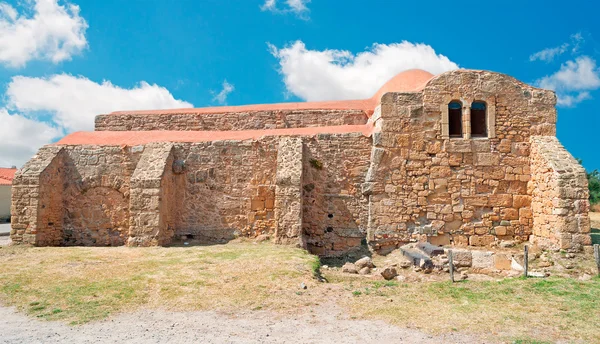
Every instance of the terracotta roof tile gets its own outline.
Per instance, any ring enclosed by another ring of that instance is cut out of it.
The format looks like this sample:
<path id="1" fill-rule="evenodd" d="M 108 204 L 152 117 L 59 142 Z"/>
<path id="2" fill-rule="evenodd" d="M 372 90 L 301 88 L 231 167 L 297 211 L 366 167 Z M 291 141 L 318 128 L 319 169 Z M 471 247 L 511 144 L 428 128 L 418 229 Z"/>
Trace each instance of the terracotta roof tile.
<path id="1" fill-rule="evenodd" d="M 293 128 L 285 129 L 256 130 L 236 131 L 110 131 L 78 132 L 70 134 L 59 141 L 55 145 L 129 145 L 129 146 L 146 144 L 154 142 L 205 142 L 221 140 L 240 140 L 257 139 L 264 136 L 311 136 L 319 134 L 361 133 L 366 136 L 370 136 L 374 128 L 372 124 L 364 125 L 350 125 L 323 127 Z"/>
<path id="2" fill-rule="evenodd" d="M 0 185 L 11 185 L 14 178 L 14 176 L 17 170 L 16 168 L 0 168 Z"/>

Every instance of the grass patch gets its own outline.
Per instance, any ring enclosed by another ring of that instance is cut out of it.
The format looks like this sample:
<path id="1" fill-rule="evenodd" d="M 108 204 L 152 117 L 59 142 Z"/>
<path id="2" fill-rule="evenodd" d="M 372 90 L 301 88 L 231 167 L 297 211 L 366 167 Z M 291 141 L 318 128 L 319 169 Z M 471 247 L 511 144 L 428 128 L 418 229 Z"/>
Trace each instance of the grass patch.
<path id="1" fill-rule="evenodd" d="M 529 279 L 514 278 L 497 281 L 464 281 L 456 283 L 445 282 L 399 283 L 369 282 L 338 276 L 326 276 L 329 280 L 346 286 L 344 290 L 351 295 L 343 300 L 354 316 L 381 319 L 402 326 L 415 327 L 435 333 L 446 333 L 455 331 L 468 332 L 483 335 L 501 336 L 508 341 L 518 343 L 543 343 L 547 340 L 554 341 L 558 339 L 581 340 L 585 342 L 600 342 L 600 334 L 597 330 L 600 325 L 600 277 L 585 282 L 567 278 Z M 532 333 L 532 339 L 522 337 L 522 333 Z"/>
<path id="2" fill-rule="evenodd" d="M 52 320 L 61 320 L 74 324 L 78 324 L 104 318 L 116 312 L 135 310 L 141 307 L 183 310 L 217 309 L 226 310 L 243 308 L 250 309 L 291 309 L 306 302 L 296 296 L 296 292 L 300 283 L 314 283 L 312 276 L 319 267 L 318 259 L 300 249 L 270 244 L 232 243 L 224 245 L 178 248 L 102 248 L 80 247 L 45 248 L 5 247 L 0 250 L 0 302 L 13 306 L 32 316 Z"/>

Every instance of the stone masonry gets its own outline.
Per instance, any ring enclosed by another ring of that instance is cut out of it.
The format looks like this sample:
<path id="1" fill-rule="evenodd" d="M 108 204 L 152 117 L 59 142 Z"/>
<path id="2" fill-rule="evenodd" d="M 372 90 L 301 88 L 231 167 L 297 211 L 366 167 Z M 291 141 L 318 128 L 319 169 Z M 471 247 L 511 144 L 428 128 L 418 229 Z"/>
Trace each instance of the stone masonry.
<path id="1" fill-rule="evenodd" d="M 237 237 L 271 236 L 278 243 L 295 243 L 320 256 L 338 256 L 366 245 L 372 250 L 387 251 L 409 242 L 427 241 L 437 245 L 472 246 L 494 246 L 503 241 L 529 241 L 545 248 L 577 251 L 590 244 L 586 172 L 556 139 L 556 99 L 553 92 L 532 87 L 503 74 L 484 71 L 458 70 L 434 76 L 422 70 L 405 71 L 391 80 L 371 99 L 354 101 L 261 105 L 238 107 L 120 112 L 96 117 L 96 131 L 71 134 L 55 144 L 43 147 L 16 175 L 13 184 L 11 235 L 14 243 L 47 246 L 71 245 L 132 246 L 168 245 L 180 239 L 210 243 L 225 242 Z M 484 135 L 473 131 L 484 123 Z"/>

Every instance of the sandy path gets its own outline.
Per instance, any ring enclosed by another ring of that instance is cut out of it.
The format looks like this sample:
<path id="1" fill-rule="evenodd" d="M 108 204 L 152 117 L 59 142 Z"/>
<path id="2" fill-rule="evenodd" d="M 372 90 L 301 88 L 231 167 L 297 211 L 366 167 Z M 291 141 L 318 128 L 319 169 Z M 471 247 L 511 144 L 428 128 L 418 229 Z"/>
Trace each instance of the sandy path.
<path id="1" fill-rule="evenodd" d="M 71 326 L 57 322 L 40 321 L 17 313 L 12 308 L 0 307 L 0 343 L 119 343 L 123 342 L 132 343 L 286 343 L 443 343 L 485 343 L 480 339 L 460 334 L 450 334 L 442 336 L 432 336 L 415 329 L 405 329 L 393 326 L 381 321 L 343 319 L 338 310 L 328 309 L 322 306 L 308 314 L 293 316 L 284 316 L 265 311 L 248 312 L 232 316 L 211 312 L 189 312 L 141 311 L 135 313 L 118 315 L 105 321 L 78 326 Z"/>

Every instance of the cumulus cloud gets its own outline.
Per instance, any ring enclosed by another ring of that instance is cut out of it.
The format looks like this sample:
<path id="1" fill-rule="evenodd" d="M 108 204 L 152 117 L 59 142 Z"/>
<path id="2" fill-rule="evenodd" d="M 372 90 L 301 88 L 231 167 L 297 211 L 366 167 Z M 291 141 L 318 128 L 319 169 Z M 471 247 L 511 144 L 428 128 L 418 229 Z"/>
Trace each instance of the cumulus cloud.
<path id="1" fill-rule="evenodd" d="M 560 69 L 553 74 L 543 77 L 535 82 L 540 87 L 553 90 L 557 92 L 558 100 L 558 105 L 565 106 L 573 106 L 582 101 L 591 97 L 589 91 L 597 90 L 600 86 L 600 70 L 596 65 L 596 61 L 588 56 L 580 56 L 561 65 Z"/>
<path id="2" fill-rule="evenodd" d="M 533 62 L 538 60 L 548 62 L 552 61 L 557 57 L 568 51 L 570 49 L 572 53 L 576 54 L 579 50 L 580 46 L 583 42 L 583 37 L 581 33 L 577 33 L 570 36 L 570 42 L 566 42 L 559 46 L 551 48 L 547 48 L 530 55 L 529 60 Z"/>
<path id="3" fill-rule="evenodd" d="M 70 59 L 74 55 L 79 53 L 88 46 L 85 34 L 88 24 L 79 14 L 79 6 L 67 3 L 60 6 L 56 0 L 30 0 L 22 3 L 25 5 L 34 7 L 25 9 L 24 13 L 19 14 L 15 8 L 4 2 L 0 3 L 0 63 L 12 67 L 22 67 L 28 62 L 35 59 L 51 61 L 55 63 Z M 29 17 L 26 13 L 32 13 Z"/>
<path id="4" fill-rule="evenodd" d="M 390 44 L 375 44 L 367 50 L 356 54 L 343 50 L 308 50 L 303 42 L 297 41 L 291 45 L 281 49 L 269 44 L 269 48 L 273 56 L 279 59 L 280 69 L 287 91 L 292 94 L 309 101 L 355 99 L 363 99 L 371 97 L 383 84 L 397 74 L 403 71 L 416 68 L 425 70 L 435 74 L 459 68 L 457 64 L 449 60 L 446 56 L 436 53 L 431 46 L 424 44 L 414 44 L 406 41 Z"/>
<path id="5" fill-rule="evenodd" d="M 212 100 L 217 102 L 220 104 L 226 104 L 228 95 L 235 90 L 234 85 L 227 82 L 227 80 L 224 80 L 222 84 L 222 90 L 218 93 L 213 92 L 214 96 Z"/>
<path id="6" fill-rule="evenodd" d="M 0 137 L 2 137 L 2 144 L 0 144 L 0 166 L 4 167 L 17 166 L 22 166 L 41 146 L 61 137 L 63 133 L 62 129 L 58 128 L 47 123 L 31 119 L 19 114 L 10 114 L 6 108 L 0 108 L 0 123 L 3 123 L 0 127 Z"/>
<path id="7" fill-rule="evenodd" d="M 264 4 L 260 7 L 264 11 L 270 11 L 276 13 L 287 13 L 291 12 L 297 15 L 302 18 L 307 19 L 307 14 L 309 10 L 307 4 L 312 0 L 286 0 L 282 1 L 283 4 L 280 8 L 278 5 L 278 0 L 265 0 Z"/>
<path id="8" fill-rule="evenodd" d="M 99 114 L 109 113 L 113 111 L 122 110 L 158 109 L 175 108 L 190 108 L 192 104 L 175 98 L 166 88 L 153 84 L 149 84 L 143 81 L 129 89 L 116 86 L 108 81 L 97 83 L 84 77 L 78 77 L 66 74 L 60 74 L 45 78 L 36 78 L 20 76 L 13 77 L 5 94 L 8 107 L 28 114 L 41 113 L 51 114 L 55 123 L 67 131 L 86 130 L 93 130 L 94 117 Z"/>
<path id="9" fill-rule="evenodd" d="M 66 74 L 61 74 L 43 78 L 35 78 L 19 76 L 13 77 L 8 86 L 5 96 L 6 104 L 0 111 L 0 135 L 3 139 L 0 149 L 0 166 L 23 165 L 42 145 L 52 142 L 70 132 L 81 130 L 93 130 L 95 115 L 121 110 L 164 109 L 169 108 L 190 108 L 192 104 L 175 98 L 166 88 L 142 82 L 131 88 L 122 88 L 114 85 L 108 81 L 97 83 L 83 77 L 77 77 Z"/>

